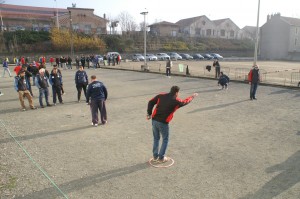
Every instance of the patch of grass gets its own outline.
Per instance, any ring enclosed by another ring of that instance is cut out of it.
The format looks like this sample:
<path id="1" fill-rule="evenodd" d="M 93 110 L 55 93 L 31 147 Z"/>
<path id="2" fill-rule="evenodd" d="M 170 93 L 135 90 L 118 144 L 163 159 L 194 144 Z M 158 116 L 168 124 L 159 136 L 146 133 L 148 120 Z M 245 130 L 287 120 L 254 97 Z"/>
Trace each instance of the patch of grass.
<path id="1" fill-rule="evenodd" d="M 1 182 L 0 185 L 0 190 L 8 190 L 6 189 L 10 190 L 14 189 L 16 186 L 17 178 L 13 176 L 10 176 L 9 175 L 8 180 L 6 183 L 4 182 L 5 183 Z"/>

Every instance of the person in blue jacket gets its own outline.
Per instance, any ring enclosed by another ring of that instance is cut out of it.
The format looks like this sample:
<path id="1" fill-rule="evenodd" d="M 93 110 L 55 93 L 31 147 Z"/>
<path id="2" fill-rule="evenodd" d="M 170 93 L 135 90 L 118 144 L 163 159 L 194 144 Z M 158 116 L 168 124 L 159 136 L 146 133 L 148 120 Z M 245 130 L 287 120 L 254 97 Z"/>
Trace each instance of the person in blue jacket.
<path id="1" fill-rule="evenodd" d="M 218 85 L 221 85 L 222 86 L 221 89 L 228 89 L 228 85 L 230 80 L 229 77 L 222 72 L 220 72 L 220 76 L 218 81 Z"/>
<path id="2" fill-rule="evenodd" d="M 92 116 L 92 125 L 94 126 L 98 126 L 98 110 L 100 111 L 101 119 L 101 124 L 103 125 L 107 123 L 107 114 L 106 109 L 105 102 L 107 98 L 108 94 L 107 90 L 104 84 L 101 82 L 97 80 L 95 75 L 92 75 L 91 78 L 91 82 L 88 86 L 86 99 L 87 104 L 90 105 Z"/>
<path id="3" fill-rule="evenodd" d="M 86 97 L 86 90 L 88 83 L 88 78 L 87 74 L 84 70 L 84 67 L 82 66 L 80 66 L 78 71 L 76 72 L 75 77 L 75 82 L 77 90 L 78 91 L 77 96 L 78 102 L 80 102 L 82 89 L 83 89 L 85 97 Z"/>

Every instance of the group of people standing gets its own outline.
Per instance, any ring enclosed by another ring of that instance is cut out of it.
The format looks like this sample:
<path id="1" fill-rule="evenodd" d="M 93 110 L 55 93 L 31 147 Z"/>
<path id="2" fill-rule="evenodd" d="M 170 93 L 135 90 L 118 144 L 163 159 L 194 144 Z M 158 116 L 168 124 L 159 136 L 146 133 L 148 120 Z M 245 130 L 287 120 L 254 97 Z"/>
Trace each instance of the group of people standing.
<path id="1" fill-rule="evenodd" d="M 31 64 L 27 64 L 21 65 L 21 63 L 18 63 L 14 70 L 16 74 L 14 81 L 14 89 L 18 92 L 18 96 L 20 101 L 22 111 L 26 111 L 26 108 L 24 100 L 26 97 L 28 100 L 30 109 L 38 109 L 34 105 L 32 88 L 31 83 L 36 86 L 39 92 L 39 100 L 40 108 L 50 107 L 57 104 L 57 100 L 60 104 L 64 104 L 62 96 L 64 94 L 63 83 L 63 78 L 61 71 L 55 63 L 50 72 L 46 69 L 45 64 L 41 63 L 38 67 Z M 98 124 L 103 124 L 103 125 L 107 123 L 107 116 L 105 102 L 107 98 L 108 94 L 107 90 L 105 86 L 102 82 L 98 81 L 95 75 L 91 75 L 91 83 L 89 84 L 88 76 L 82 65 L 78 70 L 75 74 L 75 83 L 77 91 L 77 101 L 80 102 L 82 90 L 83 90 L 85 98 L 84 100 L 90 107 L 92 118 L 92 126 L 98 126 Z M 53 105 L 49 101 L 49 89 L 50 85 L 52 87 Z M 99 122 L 98 111 L 100 111 L 100 120 Z"/>

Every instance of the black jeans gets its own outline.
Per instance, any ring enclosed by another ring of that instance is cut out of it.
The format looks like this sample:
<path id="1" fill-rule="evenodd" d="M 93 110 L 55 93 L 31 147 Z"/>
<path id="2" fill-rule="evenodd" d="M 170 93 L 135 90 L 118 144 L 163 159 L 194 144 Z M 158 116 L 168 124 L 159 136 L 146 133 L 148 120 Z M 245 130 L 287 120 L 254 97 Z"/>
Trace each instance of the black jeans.
<path id="1" fill-rule="evenodd" d="M 85 97 L 86 97 L 86 91 L 87 85 L 82 83 L 77 84 L 76 86 L 78 93 L 78 101 L 79 101 L 81 97 L 81 93 L 82 89 L 83 89 Z"/>
<path id="2" fill-rule="evenodd" d="M 61 86 L 52 86 L 53 101 L 54 104 L 56 104 L 56 99 L 57 101 L 56 96 L 57 96 L 60 103 L 62 103 L 63 102 L 61 94 Z"/>

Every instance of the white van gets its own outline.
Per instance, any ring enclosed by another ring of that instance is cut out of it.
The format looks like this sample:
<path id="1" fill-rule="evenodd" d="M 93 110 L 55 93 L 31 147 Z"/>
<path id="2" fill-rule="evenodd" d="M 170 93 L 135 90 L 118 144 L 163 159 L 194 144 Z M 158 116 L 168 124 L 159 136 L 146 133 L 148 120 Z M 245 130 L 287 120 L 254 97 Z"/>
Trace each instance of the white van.
<path id="1" fill-rule="evenodd" d="M 118 55 L 120 55 L 120 59 L 122 59 L 121 55 L 119 54 L 121 53 L 115 52 L 108 52 L 107 55 L 107 57 Z"/>

